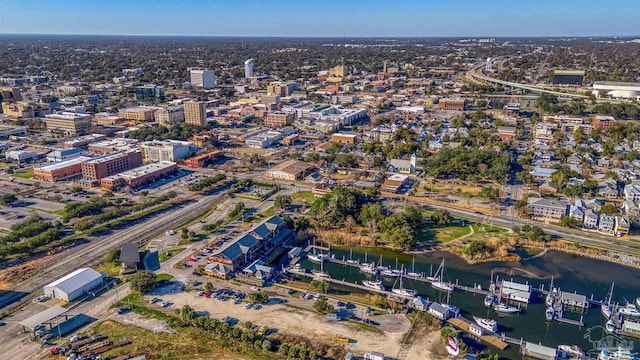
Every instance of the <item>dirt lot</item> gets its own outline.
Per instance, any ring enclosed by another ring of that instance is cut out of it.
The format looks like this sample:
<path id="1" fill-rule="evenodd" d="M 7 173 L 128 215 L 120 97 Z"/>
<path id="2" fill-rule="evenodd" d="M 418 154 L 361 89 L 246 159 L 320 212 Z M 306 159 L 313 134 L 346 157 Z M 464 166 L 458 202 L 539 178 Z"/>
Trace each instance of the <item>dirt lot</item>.
<path id="1" fill-rule="evenodd" d="M 239 323 L 250 321 L 259 326 L 266 325 L 280 332 L 296 335 L 304 334 L 306 338 L 317 339 L 328 344 L 335 344 L 333 338 L 337 335 L 346 336 L 353 340 L 345 347 L 356 354 L 363 354 L 370 350 L 378 351 L 394 358 L 400 350 L 400 341 L 409 329 L 411 323 L 402 315 L 381 315 L 370 318 L 380 324 L 376 329 L 348 322 L 328 322 L 320 315 L 314 311 L 310 310 L 314 300 L 301 300 L 297 298 L 282 297 L 287 300 L 287 304 L 267 304 L 258 310 L 244 308 L 244 304 L 234 304 L 232 300 L 224 301 L 196 296 L 194 292 L 167 294 L 161 297 L 173 304 L 166 309 L 179 308 L 187 304 L 193 307 L 197 311 L 203 311 L 215 318 L 223 318 L 227 316 L 237 319 Z M 447 358 L 439 355 L 431 355 L 434 351 L 434 345 L 440 345 L 439 332 L 417 334 L 406 359 L 434 359 Z M 358 308 L 353 311 L 358 315 L 362 314 L 362 309 Z"/>

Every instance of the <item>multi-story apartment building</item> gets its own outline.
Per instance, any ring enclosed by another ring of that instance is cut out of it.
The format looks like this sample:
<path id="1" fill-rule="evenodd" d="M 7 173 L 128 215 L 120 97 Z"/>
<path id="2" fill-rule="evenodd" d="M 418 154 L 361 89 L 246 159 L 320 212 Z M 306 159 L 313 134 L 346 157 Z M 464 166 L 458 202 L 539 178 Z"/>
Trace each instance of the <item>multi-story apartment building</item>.
<path id="1" fill-rule="evenodd" d="M 533 217 L 540 218 L 554 219 L 559 220 L 563 216 L 567 214 L 568 203 L 561 201 L 542 198 L 528 198 L 528 205 L 527 207 L 529 215 Z"/>
<path id="2" fill-rule="evenodd" d="M 281 112 L 271 112 L 267 113 L 263 120 L 264 125 L 272 128 L 276 128 L 286 126 L 292 124 L 295 118 L 295 115 Z"/>
<path id="3" fill-rule="evenodd" d="M 166 161 L 162 161 L 149 164 L 129 170 L 110 176 L 101 179 L 100 182 L 101 187 L 106 190 L 115 190 L 121 187 L 126 186 L 133 188 L 150 183 L 158 179 L 176 171 L 178 166 L 175 163 Z"/>
<path id="4" fill-rule="evenodd" d="M 48 131 L 53 134 L 65 136 L 76 136 L 83 135 L 87 129 L 91 127 L 92 116 L 88 114 L 65 112 L 57 114 L 50 114 L 45 116 L 45 122 Z"/>
<path id="5" fill-rule="evenodd" d="M 184 111 L 185 123 L 202 127 L 206 125 L 207 121 L 206 102 L 202 101 L 190 101 L 184 103 Z"/>
<path id="6" fill-rule="evenodd" d="M 93 181 L 141 166 L 143 162 L 141 153 L 138 151 L 128 151 L 104 155 L 82 163 L 82 175 L 84 180 Z"/>
<path id="7" fill-rule="evenodd" d="M 139 86 L 135 88 L 136 101 L 143 101 L 149 99 L 157 98 L 161 101 L 165 101 L 165 94 L 164 87 L 155 85 L 146 85 L 142 86 Z"/>
<path id="8" fill-rule="evenodd" d="M 155 121 L 159 124 L 164 126 L 171 125 L 185 121 L 185 115 L 183 107 L 171 107 L 169 108 L 165 108 L 155 111 L 154 116 L 155 114 Z"/>
<path id="9" fill-rule="evenodd" d="M 199 68 L 189 68 L 190 74 L 190 82 L 192 86 L 198 87 L 209 88 L 213 88 L 216 83 L 215 74 L 213 70 L 203 68 Z"/>
<path id="10" fill-rule="evenodd" d="M 127 119 L 118 115 L 119 114 L 103 113 L 97 113 L 95 116 L 96 123 L 100 125 L 108 126 L 119 125 L 127 122 Z"/>
<path id="11" fill-rule="evenodd" d="M 153 141 L 145 142 L 139 145 L 144 162 L 170 161 L 175 161 L 184 159 L 194 154 L 195 152 L 195 147 L 192 142 L 171 140 L 166 140 L 162 141 Z"/>
<path id="12" fill-rule="evenodd" d="M 442 110 L 463 111 L 464 111 L 465 101 L 461 99 L 441 99 L 439 102 L 439 108 Z"/>

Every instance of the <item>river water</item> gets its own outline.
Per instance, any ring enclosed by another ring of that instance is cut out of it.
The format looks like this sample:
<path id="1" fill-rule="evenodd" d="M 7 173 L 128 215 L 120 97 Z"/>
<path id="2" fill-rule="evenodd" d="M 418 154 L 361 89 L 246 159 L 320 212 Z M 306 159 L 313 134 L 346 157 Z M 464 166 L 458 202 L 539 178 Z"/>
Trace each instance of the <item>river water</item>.
<path id="1" fill-rule="evenodd" d="M 615 285 L 613 300 L 622 303 L 628 301 L 633 302 L 635 298 L 640 296 L 640 270 L 607 262 L 556 252 L 549 252 L 541 256 L 526 258 L 527 254 L 522 254 L 524 259 L 519 262 L 490 262 L 473 265 L 467 264 L 463 259 L 448 253 L 433 253 L 419 254 L 415 256 L 380 248 L 352 248 L 352 259 L 364 262 L 366 253 L 367 262 L 378 262 L 381 255 L 385 266 L 389 265 L 400 268 L 402 264 L 411 271 L 412 263 L 415 262 L 415 272 L 421 272 L 429 275 L 431 268 L 434 273 L 444 257 L 445 261 L 444 280 L 471 286 L 481 284 L 484 288 L 488 288 L 492 272 L 502 279 L 511 279 L 522 283 L 527 282 L 537 288 L 543 283 L 546 290 L 554 277 L 554 286 L 568 292 L 576 292 L 598 300 L 606 299 L 613 281 Z M 450 294 L 450 303 L 462 309 L 463 316 L 471 319 L 472 315 L 496 319 L 501 331 L 514 338 L 523 338 L 527 341 L 554 347 L 561 344 L 577 345 L 587 352 L 597 347 L 592 341 L 601 340 L 606 334 L 603 328 L 605 321 L 598 305 L 588 309 L 584 314 L 565 312 L 565 317 L 578 320 L 582 314 L 585 326 L 581 327 L 555 322 L 546 322 L 544 316 L 545 306 L 543 298 L 534 298 L 533 302 L 523 306 L 523 312 L 517 315 L 500 315 L 483 305 L 484 296 L 457 291 Z M 372 275 L 366 275 L 354 267 L 325 262 L 324 270 L 329 272 L 333 278 L 360 283 L 365 279 L 371 279 Z M 429 284 L 405 279 L 403 287 L 416 289 L 420 295 L 434 301 L 446 302 L 446 293 L 435 290 Z M 350 257 L 350 248 L 332 248 L 331 253 L 340 259 Z M 510 359 L 521 358 L 515 346 L 511 346 L 500 355 Z M 625 339 L 636 352 L 640 352 L 640 340 Z M 302 267 L 309 269 L 320 266 L 305 259 L 301 263 Z M 381 278 L 388 287 L 393 286 L 395 279 Z"/>

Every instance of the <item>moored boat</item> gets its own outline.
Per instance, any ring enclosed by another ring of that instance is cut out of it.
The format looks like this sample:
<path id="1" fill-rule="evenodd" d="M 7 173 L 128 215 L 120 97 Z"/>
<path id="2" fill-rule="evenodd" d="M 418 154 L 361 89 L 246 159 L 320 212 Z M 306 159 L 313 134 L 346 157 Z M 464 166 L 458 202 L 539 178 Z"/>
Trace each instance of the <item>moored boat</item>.
<path id="1" fill-rule="evenodd" d="M 584 351 L 581 349 L 576 345 L 564 345 L 564 344 L 558 346 L 558 350 L 562 353 L 563 353 L 567 356 L 565 356 L 561 358 L 576 359 L 582 359 L 585 355 Z"/>
<path id="2" fill-rule="evenodd" d="M 545 319 L 548 321 L 550 321 L 554 319 L 555 315 L 555 309 L 551 308 L 553 307 L 548 307 L 545 312 Z"/>
<path id="3" fill-rule="evenodd" d="M 618 309 L 618 315 L 621 316 L 629 317 L 640 318 L 640 311 L 632 304 L 630 303 L 625 306 Z"/>
<path id="4" fill-rule="evenodd" d="M 369 274 L 377 274 L 378 270 L 376 268 L 373 263 L 366 263 L 361 265 L 360 265 L 359 269 L 363 272 Z"/>
<path id="5" fill-rule="evenodd" d="M 473 316 L 474 321 L 481 327 L 491 332 L 496 332 L 498 329 L 498 325 L 496 320 L 477 317 Z"/>
<path id="6" fill-rule="evenodd" d="M 604 317 L 608 319 L 611 317 L 612 313 L 612 311 L 611 306 L 605 303 L 602 303 L 601 306 L 601 312 Z"/>
<path id="7" fill-rule="evenodd" d="M 602 349 L 602 350 L 596 359 L 600 360 L 635 360 L 639 359 L 631 353 L 630 349 L 620 346 L 614 351 L 610 350 L 607 348 Z"/>
<path id="8" fill-rule="evenodd" d="M 328 259 L 328 255 L 322 254 L 307 254 L 307 256 L 308 260 L 312 262 L 319 263 L 326 261 Z"/>
<path id="9" fill-rule="evenodd" d="M 501 303 L 494 306 L 494 311 L 502 313 L 511 314 L 520 312 L 520 308 L 515 307 L 505 304 Z"/>
<path id="10" fill-rule="evenodd" d="M 397 277 L 401 275 L 401 273 L 400 271 L 387 268 L 388 269 L 383 269 L 380 271 L 380 275 L 386 277 Z"/>
<path id="11" fill-rule="evenodd" d="M 614 333 L 617 328 L 615 322 L 611 319 L 607 321 L 605 325 L 605 329 L 610 333 Z"/>
<path id="12" fill-rule="evenodd" d="M 404 288 L 403 285 L 403 275 L 404 269 L 403 267 L 400 273 L 399 283 L 399 287 L 397 288 L 394 286 L 392 289 L 392 293 L 398 294 L 399 295 L 411 297 L 415 297 L 417 295 L 417 291 L 413 289 Z"/>
<path id="13" fill-rule="evenodd" d="M 331 278 L 330 274 L 322 270 L 313 269 L 311 272 L 314 277 L 325 278 Z"/>
<path id="14" fill-rule="evenodd" d="M 638 309 L 640 309 L 640 297 L 637 297 L 635 300 L 635 304 Z"/>
<path id="15" fill-rule="evenodd" d="M 487 307 L 491 307 L 496 302 L 496 298 L 495 295 L 491 294 L 490 294 L 486 296 L 484 300 L 484 305 Z"/>
<path id="16" fill-rule="evenodd" d="M 374 289 L 382 291 L 386 290 L 385 289 L 383 285 L 381 280 L 374 280 L 376 281 L 370 280 L 365 280 L 362 282 L 364 286 Z"/>

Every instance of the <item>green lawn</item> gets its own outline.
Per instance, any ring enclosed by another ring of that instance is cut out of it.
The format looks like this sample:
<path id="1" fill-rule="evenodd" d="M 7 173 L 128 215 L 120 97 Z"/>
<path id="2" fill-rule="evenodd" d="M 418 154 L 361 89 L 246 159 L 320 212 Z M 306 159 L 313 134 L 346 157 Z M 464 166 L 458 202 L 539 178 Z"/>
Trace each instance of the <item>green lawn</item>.
<path id="1" fill-rule="evenodd" d="M 33 171 L 33 167 L 28 168 L 16 170 L 12 176 L 20 178 L 27 179 L 31 178 L 34 176 Z"/>
<path id="2" fill-rule="evenodd" d="M 291 196 L 293 202 L 310 204 L 314 200 L 315 196 L 311 191 L 302 191 L 294 193 Z"/>
<path id="3" fill-rule="evenodd" d="M 168 281 L 172 279 L 173 279 L 173 275 L 162 273 L 156 275 L 156 281 L 162 281 L 164 280 Z"/>
<path id="4" fill-rule="evenodd" d="M 163 262 L 166 261 L 172 257 L 185 250 L 187 248 L 177 248 L 175 249 L 169 250 L 159 254 L 158 259 L 159 257 L 159 262 Z"/>

